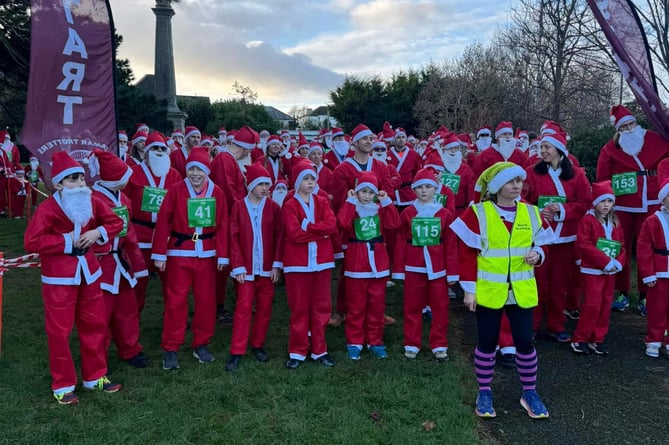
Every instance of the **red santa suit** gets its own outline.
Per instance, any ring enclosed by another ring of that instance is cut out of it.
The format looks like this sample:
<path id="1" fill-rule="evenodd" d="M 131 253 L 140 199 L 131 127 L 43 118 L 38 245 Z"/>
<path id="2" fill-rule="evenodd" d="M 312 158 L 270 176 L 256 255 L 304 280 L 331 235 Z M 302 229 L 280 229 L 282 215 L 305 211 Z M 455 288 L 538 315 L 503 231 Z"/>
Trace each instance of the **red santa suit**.
<path id="1" fill-rule="evenodd" d="M 0 149 L 0 213 L 4 214 L 9 202 L 8 198 L 10 177 L 14 171 L 14 165 L 9 159 L 8 154 L 4 150 Z"/>
<path id="2" fill-rule="evenodd" d="M 11 213 L 14 218 L 20 218 L 24 217 L 25 202 L 27 197 L 28 192 L 27 188 L 29 187 L 25 178 L 20 178 L 15 176 L 10 178 L 9 179 L 9 192 L 11 195 Z"/>
<path id="3" fill-rule="evenodd" d="M 353 157 L 347 157 L 335 170 L 333 174 L 332 185 L 333 197 L 333 205 L 336 213 L 345 200 L 348 190 L 354 189 L 356 181 L 361 172 L 365 171 L 374 173 L 377 177 L 379 185 L 379 189 L 386 191 L 390 196 L 393 192 L 393 188 L 390 181 L 390 177 L 387 166 L 384 163 L 371 157 L 370 155 L 365 165 L 358 164 Z"/>
<path id="4" fill-rule="evenodd" d="M 195 313 L 191 325 L 193 335 L 192 344 L 193 349 L 209 343 L 215 331 L 216 315 L 215 274 L 218 265 L 229 265 L 228 250 L 228 220 L 226 198 L 221 189 L 208 179 L 200 194 L 194 190 L 188 178 L 185 180 L 170 187 L 159 210 L 153 242 L 152 259 L 158 261 L 166 261 L 165 304 L 163 329 L 161 347 L 166 352 L 177 351 L 184 340 L 188 313 L 188 292 L 193 289 Z M 211 227 L 192 227 L 188 215 L 188 199 L 211 198 L 215 199 L 215 218 Z M 197 153 L 206 151 L 202 149 Z"/>
<path id="5" fill-rule="evenodd" d="M 44 304 L 50 368 L 52 379 L 52 389 L 57 395 L 73 391 L 77 382 L 77 376 L 69 346 L 72 327 L 76 323 L 79 338 L 82 376 L 85 382 L 95 381 L 107 374 L 107 357 L 105 343 L 107 328 L 104 318 L 105 309 L 99 282 L 102 272 L 93 250 L 73 249 L 73 241 L 89 230 L 98 229 L 102 236 L 97 244 L 106 244 L 122 230 L 123 222 L 98 198 L 92 196 L 93 217 L 84 225 L 75 224 L 65 213 L 62 208 L 60 193 L 56 193 L 42 203 L 37 209 L 25 232 L 24 247 L 27 252 L 40 253 L 42 276 L 42 293 Z"/>
<path id="6" fill-rule="evenodd" d="M 410 205 L 416 197 L 411 187 L 412 180 L 416 174 L 422 167 L 422 160 L 418 153 L 405 147 L 400 153 L 393 147 L 388 151 L 389 159 L 388 164 L 395 166 L 401 178 L 401 183 L 399 189 L 395 192 L 394 201 L 395 204 L 402 207 Z"/>
<path id="7" fill-rule="evenodd" d="M 33 170 L 32 166 L 28 165 L 25 170 L 26 174 L 25 175 L 31 186 L 37 188 L 40 182 L 43 182 L 44 174 L 42 169 L 38 166 L 36 170 Z M 38 194 L 35 190 L 31 190 L 31 204 L 34 208 L 37 203 Z"/>
<path id="8" fill-rule="evenodd" d="M 329 169 L 334 172 L 334 171 L 347 157 L 351 157 L 354 151 L 348 151 L 346 155 L 342 156 L 336 153 L 337 152 L 333 149 L 324 154 L 323 159 L 323 165 Z"/>
<path id="9" fill-rule="evenodd" d="M 320 189 L 324 191 L 329 195 L 333 195 L 332 187 L 333 175 L 333 171 L 326 167 L 321 162 L 316 168 L 318 176 L 317 181 Z"/>
<path id="10" fill-rule="evenodd" d="M 288 162 L 285 158 L 280 156 L 274 157 L 267 155 L 261 158 L 257 163 L 264 167 L 270 174 L 270 178 L 272 179 L 272 184 L 276 184 L 280 180 L 288 181 L 288 174 L 289 169 Z"/>
<path id="11" fill-rule="evenodd" d="M 472 168 L 475 178 L 478 178 L 484 170 L 498 162 L 512 162 L 520 166 L 525 166 L 527 162 L 527 155 L 518 149 L 514 149 L 511 155 L 506 160 L 494 143 L 491 147 L 479 153 Z"/>
<path id="12" fill-rule="evenodd" d="M 184 145 L 177 148 L 173 151 L 170 154 L 171 167 L 177 171 L 180 175 L 182 179 L 186 177 L 186 169 L 185 165 L 189 154 Z"/>

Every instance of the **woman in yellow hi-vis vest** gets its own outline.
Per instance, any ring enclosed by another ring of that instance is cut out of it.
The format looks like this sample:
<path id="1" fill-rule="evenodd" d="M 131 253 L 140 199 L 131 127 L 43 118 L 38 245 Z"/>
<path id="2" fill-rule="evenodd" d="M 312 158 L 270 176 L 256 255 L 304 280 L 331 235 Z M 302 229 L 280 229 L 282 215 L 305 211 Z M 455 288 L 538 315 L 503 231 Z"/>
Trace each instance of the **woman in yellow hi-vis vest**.
<path id="1" fill-rule="evenodd" d="M 544 261 L 544 253 L 541 246 L 553 243 L 554 234 L 549 224 L 542 219 L 537 207 L 519 201 L 526 173 L 520 166 L 509 162 L 499 162 L 485 170 L 477 180 L 477 188 L 481 193 L 481 202 L 469 208 L 450 226 L 460 240 L 460 283 L 465 293 L 464 303 L 477 316 L 478 343 L 475 353 L 475 368 L 479 389 L 475 412 L 478 416 L 486 418 L 495 417 L 491 387 L 496 359 L 496 353 L 502 313 L 505 312 L 509 320 L 516 350 L 516 363 L 523 390 L 520 402 L 531 418 L 546 418 L 549 414 L 536 391 L 537 357 L 532 338 L 533 309 L 538 303 L 537 288 L 533 269 Z"/>

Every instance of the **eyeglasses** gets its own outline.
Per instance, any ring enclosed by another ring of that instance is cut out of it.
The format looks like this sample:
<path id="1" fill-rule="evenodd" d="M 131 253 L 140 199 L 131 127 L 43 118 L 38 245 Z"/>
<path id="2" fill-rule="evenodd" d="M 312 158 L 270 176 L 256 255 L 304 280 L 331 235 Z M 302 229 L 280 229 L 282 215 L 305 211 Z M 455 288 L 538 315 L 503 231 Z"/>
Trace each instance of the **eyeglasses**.
<path id="1" fill-rule="evenodd" d="M 384 148 L 376 147 L 378 148 L 374 148 L 372 149 L 376 152 L 386 152 L 387 150 L 388 149 Z"/>
<path id="2" fill-rule="evenodd" d="M 154 146 L 150 148 L 150 151 L 161 151 L 163 152 L 168 151 L 168 147 L 164 146 Z"/>

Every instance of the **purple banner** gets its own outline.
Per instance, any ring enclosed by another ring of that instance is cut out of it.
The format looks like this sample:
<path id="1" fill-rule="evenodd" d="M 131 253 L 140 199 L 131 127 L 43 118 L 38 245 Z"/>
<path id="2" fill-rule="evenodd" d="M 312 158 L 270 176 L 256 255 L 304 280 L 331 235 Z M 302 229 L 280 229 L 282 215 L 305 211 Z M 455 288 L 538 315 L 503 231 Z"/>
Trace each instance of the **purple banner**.
<path id="1" fill-rule="evenodd" d="M 29 82 L 25 120 L 21 140 L 32 154 L 40 159 L 48 185 L 51 186 L 51 159 L 54 152 L 67 150 L 76 160 L 82 160 L 95 148 L 116 152 L 118 143 L 116 121 L 113 40 L 113 27 L 110 7 L 105 0 L 31 0 L 31 54 Z"/>
<path id="2" fill-rule="evenodd" d="M 627 0 L 588 0 L 588 4 L 600 25 L 610 44 L 616 61 L 625 79 L 654 129 L 666 139 L 669 139 L 669 114 L 657 93 L 651 59 L 648 50 L 645 34 L 632 4 Z"/>

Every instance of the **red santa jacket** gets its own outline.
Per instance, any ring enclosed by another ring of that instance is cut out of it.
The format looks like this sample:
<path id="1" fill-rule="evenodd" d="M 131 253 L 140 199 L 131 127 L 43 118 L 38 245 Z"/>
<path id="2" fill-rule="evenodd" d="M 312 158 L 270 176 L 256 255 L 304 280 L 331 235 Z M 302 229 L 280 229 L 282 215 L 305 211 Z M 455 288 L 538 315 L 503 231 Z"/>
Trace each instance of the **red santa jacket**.
<path id="1" fill-rule="evenodd" d="M 237 160 L 231 152 L 226 149 L 222 149 L 214 159 L 211 164 L 211 173 L 210 178 L 220 187 L 227 199 L 227 214 L 229 214 L 234 203 L 243 199 L 247 194 L 245 178 L 239 165 Z"/>
<path id="2" fill-rule="evenodd" d="M 100 245 L 106 244 L 122 230 L 123 222 L 105 203 L 95 196 L 91 197 L 93 212 L 93 217 L 84 225 L 74 224 L 62 209 L 60 194 L 57 192 L 42 203 L 37 209 L 24 234 L 24 247 L 27 252 L 40 254 L 42 277 L 42 283 L 56 285 L 81 285 L 83 280 L 87 284 L 93 284 L 102 274 L 99 263 L 93 251 L 89 249 L 82 255 L 77 256 L 73 255 L 74 242 L 78 239 L 81 234 L 93 229 L 98 229 L 103 237 L 96 242 Z"/>
<path id="3" fill-rule="evenodd" d="M 9 180 L 9 189 L 12 196 L 27 196 L 27 188 L 26 190 L 27 184 L 24 182 L 25 178 L 22 180 L 16 177 L 10 177 Z"/>
<path id="4" fill-rule="evenodd" d="M 186 161 L 188 157 L 188 153 L 185 147 L 179 147 L 170 153 L 171 167 L 173 168 L 180 174 L 181 178 L 186 178 Z"/>
<path id="5" fill-rule="evenodd" d="M 344 262 L 344 275 L 353 278 L 378 278 L 390 276 L 390 263 L 388 251 L 382 236 L 368 241 L 358 239 L 355 234 L 354 221 L 361 216 L 355 207 L 359 200 L 349 197 L 342 206 L 337 216 L 337 220 L 343 239 L 347 246 Z M 399 214 L 389 197 L 377 204 L 377 215 L 379 219 L 379 233 L 395 230 L 400 226 Z"/>
<path id="6" fill-rule="evenodd" d="M 36 186 L 40 181 L 43 181 L 44 176 L 43 171 L 39 165 L 36 170 L 33 170 L 31 165 L 27 165 L 25 169 L 25 177 L 31 184 Z"/>
<path id="7" fill-rule="evenodd" d="M 332 149 L 325 153 L 323 159 L 323 163 L 329 170 L 333 171 L 342 163 L 345 158 L 351 157 L 354 152 L 350 149 L 344 157 L 341 157 Z"/>
<path id="8" fill-rule="evenodd" d="M 5 169 L 8 165 L 10 171 L 15 171 L 21 168 L 20 159 L 20 155 L 18 147 L 12 142 L 10 141 L 0 145 L 3 147 L 0 147 L 4 153 L 6 157 L 6 164 Z M 1 165 L 0 169 L 2 169 Z"/>
<path id="9" fill-rule="evenodd" d="M 475 178 L 472 169 L 463 161 L 460 166 L 455 172 L 451 172 L 446 169 L 443 171 L 446 173 L 454 174 L 460 177 L 460 183 L 458 192 L 455 196 L 455 208 L 458 215 L 474 201 L 475 197 L 474 188 L 477 178 Z"/>
<path id="10" fill-rule="evenodd" d="M 646 284 L 659 278 L 669 279 L 669 213 L 666 211 L 657 211 L 646 219 L 642 226 L 637 243 L 637 258 L 643 258 L 644 261 L 638 261 L 639 274 L 644 284 Z"/>
<path id="11" fill-rule="evenodd" d="M 323 163 L 322 163 L 316 167 L 318 176 L 317 181 L 320 189 L 324 191 L 329 195 L 332 195 L 332 188 L 333 172 L 329 168 L 325 167 Z"/>
<path id="12" fill-rule="evenodd" d="M 270 173 L 270 177 L 272 180 L 272 189 L 279 180 L 284 180 L 288 182 L 288 178 L 290 171 L 290 161 L 283 157 L 272 158 L 271 156 L 262 156 L 257 162 L 265 168 Z M 291 186 L 289 182 L 289 189 Z"/>
<path id="13" fill-rule="evenodd" d="M 285 233 L 285 245 L 283 251 L 283 262 L 284 272 L 313 272 L 334 268 L 334 255 L 331 237 L 337 233 L 337 226 L 335 216 L 326 198 L 311 194 L 309 203 L 305 203 L 299 195 L 287 197 L 283 204 L 282 211 Z"/>
<path id="14" fill-rule="evenodd" d="M 390 179 L 388 168 L 382 161 L 377 160 L 370 156 L 364 170 L 360 166 L 352 157 L 348 157 L 334 170 L 332 182 L 333 206 L 336 213 L 346 199 L 348 190 L 354 189 L 357 179 L 361 172 L 366 171 L 370 171 L 376 174 L 380 190 L 384 190 L 391 196 L 393 196 L 393 188 Z"/>
<path id="15" fill-rule="evenodd" d="M 392 278 L 404 279 L 404 271 L 426 274 L 429 280 L 439 279 L 446 277 L 448 281 L 458 281 L 458 262 L 457 245 L 455 236 L 449 228 L 453 218 L 450 212 L 439 204 L 429 204 L 425 205 L 415 202 L 404 210 L 400 216 L 400 234 L 397 241 Z M 415 217 L 435 217 L 441 220 L 440 233 L 441 241 L 439 245 L 419 246 L 413 246 L 412 222 Z"/>
<path id="16" fill-rule="evenodd" d="M 611 180 L 614 174 L 635 172 L 637 176 L 637 193 L 616 196 L 616 210 L 634 213 L 644 213 L 648 211 L 648 207 L 659 204 L 657 197 L 659 189 L 657 171 L 659 162 L 669 155 L 669 143 L 657 134 L 651 131 L 646 131 L 642 150 L 635 156 L 627 155 L 618 144 L 610 141 L 601 149 L 598 160 L 596 174 L 597 182 Z"/>
<path id="17" fill-rule="evenodd" d="M 490 147 L 479 153 L 472 168 L 474 175 L 474 177 L 478 179 L 482 172 L 491 166 L 498 162 L 512 162 L 522 167 L 525 167 L 527 162 L 527 155 L 519 149 L 514 149 L 509 159 L 505 160 L 498 150 L 493 146 Z"/>
<path id="18" fill-rule="evenodd" d="M 283 246 L 283 224 L 280 206 L 270 199 L 264 197 L 259 204 L 259 227 L 255 227 L 252 222 L 253 214 L 252 205 L 247 197 L 233 204 L 230 220 L 230 262 L 231 270 L 230 275 L 234 277 L 239 274 L 244 274 L 247 281 L 253 281 L 255 276 L 269 277 L 273 267 L 284 267 L 281 261 Z M 254 259 L 258 262 L 260 269 L 254 272 Z"/>
<path id="19" fill-rule="evenodd" d="M 415 200 L 415 194 L 412 189 L 411 185 L 416 174 L 422 167 L 423 162 L 420 156 L 415 151 L 405 147 L 402 153 L 397 152 L 395 148 L 391 148 L 388 153 L 389 160 L 388 161 L 389 165 L 395 166 L 401 178 L 401 183 L 399 189 L 395 191 L 394 202 L 396 205 L 405 206 L 409 205 Z"/>
<path id="20" fill-rule="evenodd" d="M 561 180 L 558 173 L 562 170 L 552 171 L 543 175 L 536 172 L 534 167 L 526 168 L 527 178 L 524 185 L 523 196 L 526 202 L 537 206 L 540 196 L 557 196 L 566 198 L 566 204 L 559 203 L 560 213 L 555 215 L 554 220 L 549 222 L 556 236 L 556 243 L 566 243 L 576 241 L 578 226 L 580 220 L 591 205 L 590 185 L 581 168 L 574 168 L 574 177 L 568 180 Z"/>
<path id="21" fill-rule="evenodd" d="M 136 278 L 148 276 L 148 271 L 142 254 L 138 246 L 136 234 L 130 221 L 126 221 L 127 233 L 124 237 L 115 236 L 110 243 L 104 246 L 95 246 L 93 249 L 97 256 L 102 270 L 101 287 L 104 291 L 118 295 L 121 279 L 125 279 L 133 289 L 137 283 Z M 93 194 L 106 204 L 110 208 L 127 207 L 129 220 L 132 216 L 132 207 L 130 199 L 121 192 L 113 192 L 96 183 L 92 188 Z"/>
<path id="22" fill-rule="evenodd" d="M 175 169 L 171 168 L 165 176 L 161 177 L 155 176 L 145 161 L 140 164 L 134 167 L 133 172 L 124 193 L 130 198 L 131 204 L 132 216 L 131 221 L 134 227 L 140 249 L 151 249 L 154 229 L 157 218 L 158 212 L 150 212 L 142 210 L 142 204 L 144 199 L 145 188 L 158 188 L 166 190 L 175 184 L 183 181 L 182 177 Z"/>
<path id="23" fill-rule="evenodd" d="M 158 213 L 158 217 L 154 234 L 151 260 L 166 261 L 169 256 L 208 258 L 216 257 L 218 265 L 229 265 L 228 248 L 228 219 L 226 198 L 219 187 L 209 180 L 200 194 L 196 193 L 192 187 L 189 180 L 185 179 L 169 188 Z M 214 198 L 216 202 L 214 226 L 210 227 L 190 227 L 188 219 L 188 201 L 192 198 Z"/>
<path id="24" fill-rule="evenodd" d="M 625 255 L 623 229 L 619 223 L 615 228 L 611 222 L 606 225 L 599 221 L 591 208 L 580 221 L 578 227 L 577 241 L 576 245 L 580 259 L 580 265 L 581 273 L 593 275 L 601 275 L 608 274 L 603 271 L 615 264 L 618 272 L 625 266 Z M 614 258 L 610 258 L 606 253 L 596 247 L 597 243 L 600 238 L 619 242 L 621 245 L 620 253 Z"/>

